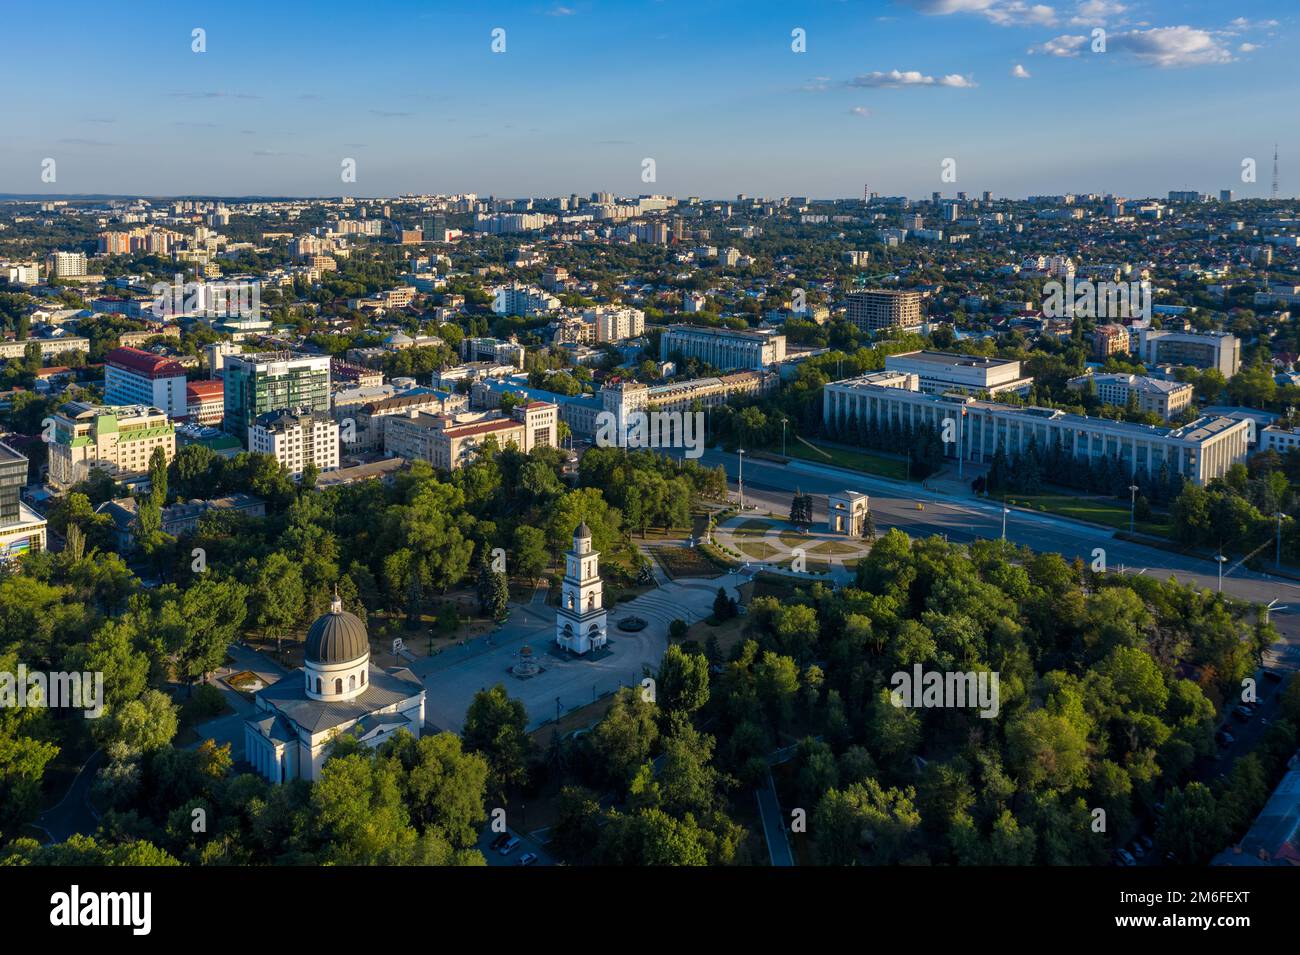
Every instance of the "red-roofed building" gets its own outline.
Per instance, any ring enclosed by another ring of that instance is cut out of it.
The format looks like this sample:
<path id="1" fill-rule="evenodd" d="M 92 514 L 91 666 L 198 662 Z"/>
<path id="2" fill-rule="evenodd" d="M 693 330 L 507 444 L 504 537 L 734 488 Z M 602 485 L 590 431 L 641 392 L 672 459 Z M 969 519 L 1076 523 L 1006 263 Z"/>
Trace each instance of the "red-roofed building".
<path id="1" fill-rule="evenodd" d="M 130 347 L 120 347 L 112 350 L 105 356 L 105 403 L 109 405 L 144 405 L 158 408 L 173 418 L 185 417 L 188 413 L 185 369 L 175 360 Z"/>
<path id="2" fill-rule="evenodd" d="M 187 412 L 189 421 L 197 424 L 220 426 L 224 418 L 224 383 L 222 378 L 189 382 L 186 386 Z"/>

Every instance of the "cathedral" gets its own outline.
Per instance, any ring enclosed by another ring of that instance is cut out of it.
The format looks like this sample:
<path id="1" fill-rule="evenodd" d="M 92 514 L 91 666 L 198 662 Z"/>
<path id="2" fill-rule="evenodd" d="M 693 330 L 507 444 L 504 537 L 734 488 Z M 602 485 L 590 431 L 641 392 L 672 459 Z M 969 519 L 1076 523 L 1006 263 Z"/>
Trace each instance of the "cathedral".
<path id="1" fill-rule="evenodd" d="M 598 553 L 592 550 L 591 532 L 584 520 L 575 531 L 573 548 L 565 555 L 566 566 L 562 585 L 561 606 L 557 612 L 556 629 L 556 641 L 558 645 L 580 655 L 607 645 L 607 615 L 603 606 L 602 585 L 598 569 Z"/>
<path id="2" fill-rule="evenodd" d="M 402 728 L 419 738 L 424 722 L 425 690 L 421 681 L 406 667 L 383 669 L 371 664 L 367 626 L 356 616 L 344 610 L 336 592 L 330 611 L 316 620 L 307 633 L 303 668 L 264 688 L 255 695 L 256 715 L 245 721 L 245 758 L 259 774 L 276 784 L 299 778 L 316 781 L 332 740 L 340 733 L 350 733 L 369 746 L 377 746 Z"/>

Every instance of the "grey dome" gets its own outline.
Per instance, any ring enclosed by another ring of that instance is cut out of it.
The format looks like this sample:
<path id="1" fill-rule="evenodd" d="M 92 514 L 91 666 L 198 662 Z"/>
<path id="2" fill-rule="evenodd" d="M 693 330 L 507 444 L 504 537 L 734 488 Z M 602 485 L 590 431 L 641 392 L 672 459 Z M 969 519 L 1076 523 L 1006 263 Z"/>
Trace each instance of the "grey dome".
<path id="1" fill-rule="evenodd" d="M 580 538 L 591 538 L 592 534 L 590 529 L 584 519 L 575 532 L 575 537 Z"/>
<path id="2" fill-rule="evenodd" d="M 318 618 L 312 625 L 307 634 L 305 648 L 305 662 L 324 665 L 348 663 L 359 660 L 369 654 L 369 644 L 366 626 L 357 616 L 341 609 L 341 605 L 336 602 L 330 612 Z"/>

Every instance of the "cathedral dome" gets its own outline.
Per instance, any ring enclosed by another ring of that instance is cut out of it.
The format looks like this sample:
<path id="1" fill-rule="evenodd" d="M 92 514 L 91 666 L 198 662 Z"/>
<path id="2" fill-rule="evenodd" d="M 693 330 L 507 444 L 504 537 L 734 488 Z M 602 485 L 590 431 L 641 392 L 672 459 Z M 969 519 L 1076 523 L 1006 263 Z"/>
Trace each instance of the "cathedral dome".
<path id="1" fill-rule="evenodd" d="M 310 664 L 324 665 L 345 664 L 367 657 L 369 653 L 368 633 L 365 624 L 355 615 L 343 610 L 341 600 L 336 596 L 329 612 L 316 620 L 307 633 L 305 649 L 305 661 Z"/>

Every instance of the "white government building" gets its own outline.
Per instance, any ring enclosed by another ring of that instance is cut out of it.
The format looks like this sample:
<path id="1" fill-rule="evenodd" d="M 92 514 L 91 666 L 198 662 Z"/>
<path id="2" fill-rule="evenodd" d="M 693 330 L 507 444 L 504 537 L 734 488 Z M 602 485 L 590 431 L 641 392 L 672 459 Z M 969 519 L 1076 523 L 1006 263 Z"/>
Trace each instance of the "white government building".
<path id="1" fill-rule="evenodd" d="M 599 554 L 592 549 L 591 531 L 584 520 L 574 532 L 574 547 L 565 555 L 566 569 L 562 584 L 561 606 L 557 612 L 556 627 L 556 641 L 558 645 L 580 655 L 607 645 L 607 613 L 603 606 L 602 583 L 599 574 L 598 562 Z"/>
<path id="2" fill-rule="evenodd" d="M 1251 423 L 1227 417 L 1205 416 L 1176 429 L 1088 417 L 1050 408 L 1012 406 L 951 393 L 936 395 L 921 392 L 918 375 L 884 371 L 826 384 L 823 396 L 823 421 L 841 427 L 852 421 L 862 420 L 877 428 L 888 423 L 931 426 L 942 433 L 945 421 L 952 421 L 954 440 L 945 445 L 945 455 L 978 462 L 990 461 L 1000 446 L 1008 453 L 1023 450 L 1033 437 L 1042 450 L 1057 442 L 1075 458 L 1099 459 L 1106 455 L 1117 455 L 1133 475 L 1141 467 L 1154 476 L 1165 462 L 1171 471 L 1201 485 L 1224 475 L 1232 464 L 1246 460 Z"/>
<path id="3" fill-rule="evenodd" d="M 307 633 L 303 668 L 262 689 L 254 696 L 258 714 L 245 721 L 245 758 L 259 774 L 276 784 L 299 778 L 316 781 L 334 737 L 349 732 L 368 746 L 377 746 L 403 728 L 418 738 L 424 725 L 425 690 L 421 681 L 406 667 L 382 669 L 372 664 L 366 625 L 356 616 L 345 611 L 336 593 L 330 611 L 316 620 Z"/>

